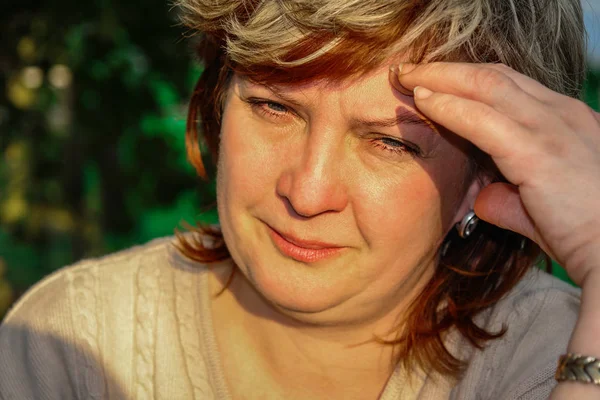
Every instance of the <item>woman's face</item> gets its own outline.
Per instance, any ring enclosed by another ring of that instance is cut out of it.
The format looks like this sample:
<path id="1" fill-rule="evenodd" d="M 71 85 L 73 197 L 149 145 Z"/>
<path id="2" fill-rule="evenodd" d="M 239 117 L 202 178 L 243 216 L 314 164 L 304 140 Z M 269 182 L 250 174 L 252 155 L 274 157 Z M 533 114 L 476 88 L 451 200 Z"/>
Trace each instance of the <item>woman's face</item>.
<path id="1" fill-rule="evenodd" d="M 435 265 L 437 249 L 446 233 L 468 208 L 465 198 L 467 166 L 463 143 L 454 136 L 436 133 L 416 111 L 412 99 L 394 90 L 390 83 L 388 67 L 383 67 L 362 78 L 338 84 L 315 82 L 306 85 L 265 87 L 234 76 L 228 90 L 223 112 L 217 187 L 219 216 L 224 237 L 233 259 L 252 286 L 280 310 L 298 318 L 310 320 L 328 319 L 365 320 L 387 312 L 406 301 L 430 277 Z"/>

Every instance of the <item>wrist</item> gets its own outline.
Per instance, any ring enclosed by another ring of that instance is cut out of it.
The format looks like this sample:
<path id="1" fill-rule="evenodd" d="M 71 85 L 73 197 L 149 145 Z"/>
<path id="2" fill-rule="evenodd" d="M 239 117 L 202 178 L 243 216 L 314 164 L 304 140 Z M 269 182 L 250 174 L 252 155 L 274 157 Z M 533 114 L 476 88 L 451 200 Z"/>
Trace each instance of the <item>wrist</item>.
<path id="1" fill-rule="evenodd" d="M 568 347 L 568 352 L 589 355 L 600 359 L 600 306 L 600 271 L 589 273 L 584 280 L 582 286 L 581 302 L 578 319 L 570 340 Z"/>
<path id="2" fill-rule="evenodd" d="M 575 252 L 563 266 L 564 266 L 570 278 L 578 285 L 583 288 L 586 284 L 586 281 L 593 280 L 600 278 L 600 240 L 599 240 L 586 246 Z"/>
<path id="3" fill-rule="evenodd" d="M 567 353 L 576 353 L 594 357 L 600 359 L 600 306 L 600 271 L 596 272 L 590 272 L 583 281 L 581 303 L 578 319 L 567 348 Z M 595 399 L 600 398 L 600 386 L 590 383 L 563 381 L 558 383 L 551 395 L 551 400 L 574 399 Z"/>

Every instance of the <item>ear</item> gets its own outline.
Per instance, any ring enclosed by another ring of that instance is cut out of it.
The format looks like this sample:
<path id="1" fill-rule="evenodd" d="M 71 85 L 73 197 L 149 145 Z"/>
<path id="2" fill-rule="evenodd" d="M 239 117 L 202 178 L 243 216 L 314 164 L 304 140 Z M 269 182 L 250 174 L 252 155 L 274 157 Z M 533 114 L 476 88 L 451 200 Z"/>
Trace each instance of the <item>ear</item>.
<path id="1" fill-rule="evenodd" d="M 484 176 L 480 175 L 476 175 L 472 180 L 467 189 L 462 201 L 458 207 L 455 214 L 451 225 L 448 230 L 448 231 L 458 224 L 468 212 L 474 209 L 475 201 L 481 190 L 491 182 L 491 178 Z"/>

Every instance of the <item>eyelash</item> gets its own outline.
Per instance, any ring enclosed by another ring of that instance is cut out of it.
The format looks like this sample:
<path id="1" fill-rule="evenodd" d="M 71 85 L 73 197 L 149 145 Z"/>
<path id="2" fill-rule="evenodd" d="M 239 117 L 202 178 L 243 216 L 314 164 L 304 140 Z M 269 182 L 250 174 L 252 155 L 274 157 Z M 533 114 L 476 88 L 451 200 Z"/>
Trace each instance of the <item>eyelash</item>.
<path id="1" fill-rule="evenodd" d="M 380 148 L 384 151 L 402 155 L 407 153 L 414 156 L 422 157 L 422 151 L 417 146 L 413 145 L 409 145 L 405 143 L 398 140 L 386 137 L 381 137 L 383 138 L 378 138 L 371 141 L 374 146 Z M 385 144 L 385 142 L 393 142 L 394 145 Z"/>
<path id="2" fill-rule="evenodd" d="M 421 149 L 417 146 L 412 144 L 408 144 L 390 137 L 379 137 L 371 139 L 373 146 L 381 149 L 384 151 L 400 155 L 405 154 L 421 157 L 423 156 Z M 250 105 L 253 110 L 263 115 L 264 116 L 279 119 L 284 118 L 293 113 L 285 106 L 279 103 L 265 99 L 255 98 L 242 99 Z M 282 108 L 286 110 L 278 112 L 268 107 L 271 105 Z M 387 144 L 384 142 L 393 143 L 393 145 Z"/>
<path id="3" fill-rule="evenodd" d="M 276 102 L 257 98 L 249 98 L 243 100 L 250 105 L 254 111 L 256 111 L 263 115 L 270 117 L 277 118 L 283 118 L 291 113 L 286 106 L 283 105 Z M 270 105 L 274 105 L 283 108 L 287 111 L 282 111 L 278 112 L 273 110 L 268 107 Z"/>

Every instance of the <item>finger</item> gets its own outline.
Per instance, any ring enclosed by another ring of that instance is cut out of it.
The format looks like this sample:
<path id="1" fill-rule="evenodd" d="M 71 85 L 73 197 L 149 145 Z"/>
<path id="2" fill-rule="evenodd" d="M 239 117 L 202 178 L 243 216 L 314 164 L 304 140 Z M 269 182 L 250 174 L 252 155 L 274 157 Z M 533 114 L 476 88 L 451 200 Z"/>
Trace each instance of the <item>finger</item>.
<path id="1" fill-rule="evenodd" d="M 534 225 L 532 220 L 526 211 L 519 194 L 518 187 L 507 183 L 492 183 L 481 190 L 475 202 L 474 209 L 478 217 L 501 228 L 511 230 L 527 237 L 533 240 L 535 233 Z"/>
<path id="2" fill-rule="evenodd" d="M 581 120 L 589 116 L 589 107 L 575 106 L 573 105 L 578 103 L 584 104 L 578 100 L 561 93 L 555 92 L 534 79 L 519 72 L 503 64 L 498 63 L 496 64 L 485 64 L 490 68 L 500 71 L 510 77 L 519 87 L 537 100 L 540 104 L 544 105 L 549 113 L 566 121 L 574 121 L 575 126 L 580 126 Z M 531 122 L 535 126 L 536 118 L 545 119 L 539 109 L 535 110 L 525 109 L 520 120 L 526 125 Z"/>
<path id="3" fill-rule="evenodd" d="M 510 77 L 519 87 L 530 95 L 534 97 L 539 101 L 548 104 L 554 104 L 563 99 L 565 96 L 550 89 L 534 79 L 515 70 L 501 63 L 496 63 L 494 64 L 485 64 L 490 68 L 500 71 Z"/>
<path id="4" fill-rule="evenodd" d="M 423 86 L 437 92 L 447 93 L 466 98 L 483 102 L 506 114 L 518 120 L 529 117 L 531 113 L 543 103 L 540 98 L 546 99 L 551 97 L 553 92 L 548 89 L 521 76 L 507 67 L 495 66 L 490 64 L 448 63 L 432 63 L 419 65 L 410 64 L 404 65 L 398 75 L 399 83 L 407 89 L 413 89 L 417 86 Z"/>
<path id="5" fill-rule="evenodd" d="M 507 183 L 501 183 L 500 182 L 490 184 L 482 189 L 475 200 L 474 211 L 479 218 L 498 227 L 518 233 L 536 242 L 545 252 L 549 254 L 549 248 L 540 236 L 531 217 L 527 212 L 520 196 L 518 187 Z"/>
<path id="6" fill-rule="evenodd" d="M 401 93 L 407 96 L 413 96 L 413 91 L 406 88 L 401 85 L 399 81 L 400 72 L 399 71 L 398 66 L 394 65 L 393 65 L 389 67 L 389 81 L 394 88 Z"/>
<path id="7" fill-rule="evenodd" d="M 419 111 L 441 126 L 471 142 L 480 149 L 496 159 L 501 159 L 509 155 L 514 155 L 515 151 L 528 148 L 528 136 L 518 123 L 487 105 L 480 102 L 463 98 L 450 94 L 433 92 L 426 88 L 419 87 L 415 88 L 415 103 Z M 510 171 L 502 171 L 508 179 L 511 179 Z M 517 185 L 521 182 L 512 181 Z"/>

